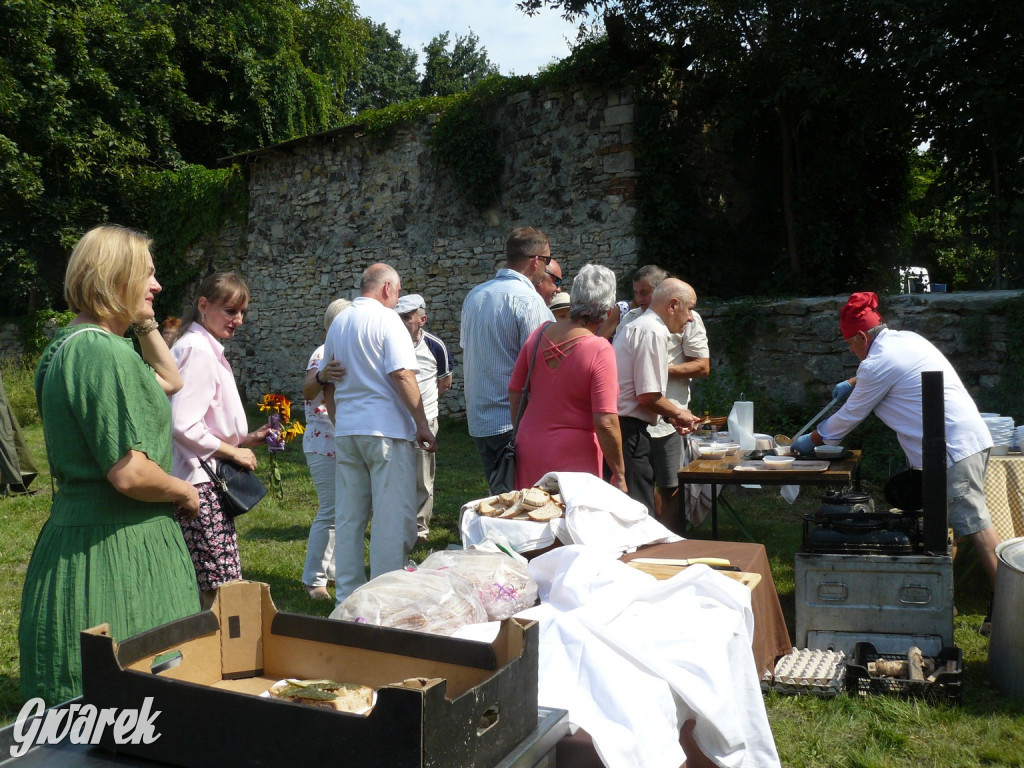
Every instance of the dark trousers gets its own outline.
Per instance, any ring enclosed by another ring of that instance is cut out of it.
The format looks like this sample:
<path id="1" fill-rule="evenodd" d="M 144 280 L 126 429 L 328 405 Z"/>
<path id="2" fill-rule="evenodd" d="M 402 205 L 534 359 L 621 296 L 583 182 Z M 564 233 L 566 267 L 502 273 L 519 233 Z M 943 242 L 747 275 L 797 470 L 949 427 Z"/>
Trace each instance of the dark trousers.
<path id="1" fill-rule="evenodd" d="M 509 442 L 512 438 L 513 430 L 496 435 L 483 437 L 473 437 L 474 443 L 480 456 L 485 478 L 489 477 L 491 471 L 494 466 L 499 453 Z M 494 495 L 515 489 L 510 488 L 490 486 L 490 493 Z"/>
<path id="2" fill-rule="evenodd" d="M 650 453 L 650 437 L 647 429 L 649 424 L 645 421 L 631 417 L 619 417 L 619 421 L 625 466 L 625 479 L 627 484 L 629 497 L 645 505 L 650 515 L 655 514 L 654 489 L 654 475 Z"/>

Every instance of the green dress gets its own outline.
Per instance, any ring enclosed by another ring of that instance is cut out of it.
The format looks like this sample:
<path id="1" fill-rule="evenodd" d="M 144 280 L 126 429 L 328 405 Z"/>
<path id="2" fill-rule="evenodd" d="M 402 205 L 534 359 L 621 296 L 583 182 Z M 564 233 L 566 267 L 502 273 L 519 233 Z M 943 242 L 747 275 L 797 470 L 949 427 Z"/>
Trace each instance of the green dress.
<path id="1" fill-rule="evenodd" d="M 115 490 L 105 475 L 131 449 L 143 452 L 169 473 L 172 459 L 169 403 L 154 374 L 134 350 L 129 340 L 104 332 L 78 333 L 62 350 L 48 381 L 44 375 L 56 348 L 67 335 L 88 325 L 65 327 L 44 352 L 34 379 L 50 462 L 58 486 L 49 517 L 39 535 L 27 571 L 22 598 L 19 638 L 22 693 L 28 698 L 40 696 L 51 706 L 81 694 L 80 630 L 108 622 L 115 642 L 198 611 L 200 607 L 194 570 L 177 523 L 172 516 L 172 504 L 134 501 Z"/>

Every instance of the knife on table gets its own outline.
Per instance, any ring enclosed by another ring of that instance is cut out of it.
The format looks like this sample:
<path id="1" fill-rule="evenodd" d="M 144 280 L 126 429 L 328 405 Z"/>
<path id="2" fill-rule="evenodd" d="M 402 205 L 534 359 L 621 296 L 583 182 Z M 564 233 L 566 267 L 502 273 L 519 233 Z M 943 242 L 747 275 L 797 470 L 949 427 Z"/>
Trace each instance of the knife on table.
<path id="1" fill-rule="evenodd" d="M 708 557 L 700 557 L 696 558 L 685 559 L 643 558 L 635 558 L 628 562 L 655 565 L 659 565 L 683 568 L 698 564 L 704 564 L 716 570 L 721 570 L 740 571 L 739 567 L 730 565 L 731 563 L 728 559 Z"/>

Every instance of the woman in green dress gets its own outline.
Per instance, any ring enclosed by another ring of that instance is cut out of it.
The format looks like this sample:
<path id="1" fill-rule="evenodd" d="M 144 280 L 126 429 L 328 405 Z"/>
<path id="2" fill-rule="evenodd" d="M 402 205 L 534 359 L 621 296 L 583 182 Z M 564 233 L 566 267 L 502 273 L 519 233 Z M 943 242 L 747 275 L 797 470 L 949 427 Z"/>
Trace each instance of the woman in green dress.
<path id="1" fill-rule="evenodd" d="M 183 383 L 154 318 L 153 298 L 161 289 L 155 275 L 147 237 L 126 228 L 102 225 L 86 233 L 74 249 L 65 275 L 65 298 L 76 317 L 44 351 L 35 375 L 35 388 L 51 470 L 57 486 L 50 514 L 40 533 L 28 567 L 22 598 L 19 638 L 22 693 L 28 698 L 41 697 L 51 706 L 81 694 L 80 631 L 105 622 L 118 641 L 200 610 L 194 570 L 172 510 L 174 502 L 196 515 L 199 495 L 192 485 L 171 476 L 170 408 L 167 395 L 180 389 Z M 141 358 L 125 335 L 130 327 L 139 341 Z"/>

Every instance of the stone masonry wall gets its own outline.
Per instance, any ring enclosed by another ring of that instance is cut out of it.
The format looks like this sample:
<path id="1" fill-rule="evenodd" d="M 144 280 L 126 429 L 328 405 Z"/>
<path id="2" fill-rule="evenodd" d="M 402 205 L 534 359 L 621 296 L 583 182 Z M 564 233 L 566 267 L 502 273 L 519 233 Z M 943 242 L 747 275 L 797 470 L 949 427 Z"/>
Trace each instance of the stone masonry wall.
<path id="1" fill-rule="evenodd" d="M 495 116 L 501 126 L 500 147 L 505 159 L 500 202 L 483 212 L 466 203 L 451 174 L 431 159 L 428 145 L 429 123 L 404 128 L 384 150 L 359 135 L 343 134 L 326 141 L 312 140 L 285 151 L 259 155 L 250 169 L 249 193 L 248 260 L 243 269 L 252 293 L 249 318 L 232 344 L 236 368 L 250 401 L 271 390 L 297 398 L 308 356 L 323 339 L 323 310 L 336 297 L 355 297 L 361 271 L 378 260 L 392 264 L 401 275 L 404 293 L 421 293 L 427 301 L 428 329 L 446 342 L 457 366 L 453 390 L 441 399 L 441 415 L 464 412 L 459 325 L 461 303 L 469 289 L 491 277 L 503 263 L 504 242 L 513 227 L 528 225 L 543 229 L 552 239 L 552 253 L 568 276 L 588 262 L 602 263 L 620 274 L 635 269 L 637 248 L 633 232 L 635 173 L 633 149 L 633 102 L 630 92 L 583 90 L 512 95 Z"/>

